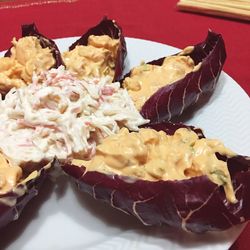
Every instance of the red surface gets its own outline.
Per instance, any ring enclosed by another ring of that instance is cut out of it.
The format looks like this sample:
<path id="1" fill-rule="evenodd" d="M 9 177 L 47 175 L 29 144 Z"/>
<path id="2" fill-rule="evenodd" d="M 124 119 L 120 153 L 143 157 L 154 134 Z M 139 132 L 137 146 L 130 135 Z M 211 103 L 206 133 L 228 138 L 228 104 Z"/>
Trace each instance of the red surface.
<path id="1" fill-rule="evenodd" d="M 26 23 L 35 22 L 41 32 L 51 38 L 55 38 L 81 35 L 85 31 L 90 27 L 98 23 L 104 15 L 117 20 L 123 28 L 125 36 L 146 39 L 164 43 L 181 48 L 202 41 L 205 37 L 209 28 L 223 35 L 226 45 L 228 57 L 224 67 L 224 71 L 234 78 L 243 89 L 250 95 L 250 68 L 249 64 L 250 56 L 250 23 L 187 13 L 177 12 L 176 5 L 177 0 L 146 0 L 142 1 L 126 0 L 121 1 L 107 0 L 80 0 L 73 2 L 69 0 L 56 0 L 61 3 L 43 3 L 47 0 L 39 1 L 30 1 L 18 0 L 13 4 L 9 2 L 5 3 L 0 3 L 0 50 L 8 48 L 12 37 L 20 35 L 20 25 Z M 249 249 L 250 241 L 250 224 L 230 250 L 241 249 L 239 250 Z M 32 5 L 27 7 L 19 7 L 22 5 Z M 19 5 L 18 9 L 12 7 Z"/>
<path id="2" fill-rule="evenodd" d="M 244 88 L 246 92 L 250 95 L 250 76 L 249 72 L 250 68 L 249 63 L 250 52 L 249 48 L 250 42 L 250 23 L 223 19 L 181 12 L 177 11 L 176 6 L 177 0 L 170 0 L 166 1 L 160 0 L 154 1 L 150 0 L 138 1 L 127 0 L 123 1 L 105 0 L 79 0 L 75 2 L 65 3 L 62 0 L 54 0 L 62 3 L 35 5 L 34 4 L 35 0 L 31 1 L 17 0 L 16 5 L 20 5 L 30 2 L 34 6 L 28 7 L 1 9 L 7 5 L 11 5 L 10 1 L 0 5 L 0 49 L 4 49 L 8 47 L 13 36 L 20 34 L 20 24 L 34 22 L 36 23 L 40 31 L 53 38 L 79 35 L 88 28 L 99 21 L 105 14 L 117 20 L 123 28 L 125 35 L 127 36 L 147 39 L 156 41 L 182 48 L 189 44 L 193 44 L 203 40 L 209 28 L 222 34 L 225 40 L 228 56 L 224 69 L 232 77 Z M 46 2 L 46 0 L 38 1 L 36 2 Z"/>

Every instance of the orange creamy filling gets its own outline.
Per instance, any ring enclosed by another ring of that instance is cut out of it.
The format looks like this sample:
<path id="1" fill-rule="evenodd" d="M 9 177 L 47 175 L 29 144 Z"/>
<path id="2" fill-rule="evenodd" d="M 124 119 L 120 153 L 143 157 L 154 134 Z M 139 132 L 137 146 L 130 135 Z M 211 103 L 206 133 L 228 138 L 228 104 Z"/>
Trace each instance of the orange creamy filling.
<path id="1" fill-rule="evenodd" d="M 164 86 L 172 83 L 185 77 L 185 75 L 195 70 L 195 66 L 193 60 L 188 56 L 175 55 L 177 56 L 170 56 L 165 58 L 163 63 L 161 66 L 148 64 L 143 64 L 133 69 L 130 76 L 125 78 L 123 82 L 123 87 L 127 89 L 129 94 L 134 102 L 137 109 L 140 110 L 145 102 L 159 89 Z"/>
<path id="2" fill-rule="evenodd" d="M 2 154 L 0 154 L 0 195 L 12 190 L 17 184 L 20 180 L 22 176 L 22 169 L 18 166 L 13 164 Z"/>
<path id="3" fill-rule="evenodd" d="M 172 137 L 161 131 L 158 132 L 152 129 L 142 129 L 138 132 L 130 132 L 124 127 L 118 134 L 105 138 L 101 144 L 96 147 L 96 154 L 90 161 L 74 160 L 72 163 L 79 166 L 84 165 L 88 171 L 97 171 L 110 174 L 115 174 L 137 178 L 150 181 L 167 180 L 182 180 L 197 176 L 205 175 L 213 182 L 224 187 L 227 199 L 231 202 L 237 202 L 232 185 L 231 178 L 226 163 L 220 160 L 216 156 L 216 152 L 229 157 L 236 155 L 232 151 L 226 148 L 223 144 L 216 140 L 206 139 L 199 139 L 196 133 L 185 128 L 178 129 Z"/>
<path id="4" fill-rule="evenodd" d="M 31 82 L 33 73 L 38 73 L 51 68 L 55 64 L 55 60 L 49 48 L 41 48 L 40 42 L 38 38 L 31 36 L 27 36 L 29 37 L 24 37 L 17 40 L 14 38 L 12 42 L 13 46 L 11 49 L 11 54 L 10 58 L 5 58 L 7 57 L 0 58 L 0 91 L 3 93 L 7 93 L 10 89 L 14 87 L 18 88 L 26 85 L 26 84 Z"/>
<path id="5" fill-rule="evenodd" d="M 115 73 L 115 63 L 118 49 L 119 45 L 119 39 L 113 39 L 107 35 L 97 36 L 92 35 L 88 37 L 88 42 L 87 46 L 80 45 L 76 46 L 73 50 L 69 51 L 63 53 L 63 59 L 65 63 L 67 69 L 77 74 L 78 78 L 82 79 L 86 77 L 101 77 L 109 75 L 113 78 Z"/>

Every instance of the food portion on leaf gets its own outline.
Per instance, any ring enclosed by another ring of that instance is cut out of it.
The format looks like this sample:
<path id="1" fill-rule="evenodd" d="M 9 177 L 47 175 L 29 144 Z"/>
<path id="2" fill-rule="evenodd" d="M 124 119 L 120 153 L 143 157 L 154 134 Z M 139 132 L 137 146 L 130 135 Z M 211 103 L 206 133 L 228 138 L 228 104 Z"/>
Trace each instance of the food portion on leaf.
<path id="1" fill-rule="evenodd" d="M 21 167 L 15 164 L 14 161 L 2 153 L 0 153 L 0 229 L 12 221 L 18 219 L 21 212 L 25 205 L 35 196 L 36 196 L 43 182 L 46 175 L 52 164 L 52 161 L 46 164 L 42 161 L 36 164 L 31 168 L 29 165 L 33 163 L 28 163 L 28 168 L 24 165 Z"/>
<path id="2" fill-rule="evenodd" d="M 24 81 L 21 77 L 24 68 L 23 67 L 18 61 L 12 58 L 6 57 L 2 57 L 4 58 L 0 58 L 0 90 L 1 94 L 5 94 L 12 88 L 18 88 L 26 85 Z"/>
<path id="3" fill-rule="evenodd" d="M 122 82 L 123 87 L 127 89 L 137 108 L 145 118 L 149 119 L 154 122 L 165 120 L 171 120 L 173 117 L 181 115 L 185 109 L 194 104 L 207 93 L 211 93 L 214 89 L 226 58 L 225 46 L 222 36 L 211 31 L 209 31 L 205 41 L 194 46 L 189 46 L 176 55 L 164 57 L 141 65 L 131 70 L 125 77 Z"/>
<path id="4" fill-rule="evenodd" d="M 0 154 L 0 195 L 4 193 L 8 192 L 16 186 L 20 179 L 22 175 L 22 169 L 18 166 L 11 163 L 10 160 L 1 153 Z"/>
<path id="5" fill-rule="evenodd" d="M 248 204 L 244 202 L 248 199 L 247 192 L 250 188 L 248 184 L 250 180 L 250 162 L 249 158 L 238 155 L 225 147 L 219 140 L 207 139 L 196 129 L 183 125 L 175 127 L 171 124 L 165 123 L 147 125 L 136 132 L 130 132 L 126 129 L 122 129 L 119 133 L 103 140 L 101 144 L 97 146 L 95 156 L 89 160 L 74 159 L 70 164 L 63 164 L 63 170 L 74 178 L 81 190 L 87 192 L 95 198 L 109 203 L 114 207 L 137 218 L 145 225 L 160 225 L 165 224 L 197 233 L 201 232 L 227 229 L 233 225 L 241 223 L 249 219 L 250 215 Z M 172 131 L 168 135 L 166 131 Z"/>
<path id="6" fill-rule="evenodd" d="M 161 65 L 146 64 L 144 63 L 132 69 L 130 76 L 125 78 L 123 82 L 123 87 L 127 89 L 138 110 L 141 110 L 145 102 L 160 88 L 177 81 L 185 77 L 185 75 L 197 69 L 194 64 L 193 60 L 188 56 L 175 55 L 177 56 L 172 56 L 166 57 Z"/>
<path id="7" fill-rule="evenodd" d="M 70 46 L 69 51 L 63 52 L 63 59 L 67 69 L 76 74 L 79 79 L 82 79 L 86 77 L 100 77 L 109 76 L 115 81 L 120 79 L 124 66 L 124 61 L 127 53 L 125 41 L 120 26 L 113 20 L 108 19 L 104 18 L 98 25 L 90 29 L 79 39 L 74 43 Z"/>
<path id="8" fill-rule="evenodd" d="M 34 24 L 28 25 L 22 25 L 22 37 L 19 39 L 13 38 L 11 47 L 6 53 L 4 58 L 0 58 L 0 92 L 5 95 L 10 89 L 14 87 L 18 88 L 26 85 L 31 83 L 32 79 L 33 73 L 39 73 L 49 69 L 53 67 L 57 67 L 62 64 L 60 53 L 54 41 L 47 38 L 40 34 Z"/>
<path id="9" fill-rule="evenodd" d="M 218 185 L 223 186 L 227 197 L 230 202 L 235 202 L 236 200 L 233 190 L 230 177 L 226 163 L 220 160 L 216 157 L 216 153 L 232 157 L 236 154 L 225 148 L 220 141 L 203 138 L 199 139 L 198 135 L 193 131 L 186 128 L 181 128 L 175 131 L 174 135 L 168 135 L 163 131 L 158 131 L 148 128 L 143 128 L 136 132 L 130 132 L 125 127 L 119 133 L 104 139 L 102 143 L 97 146 L 95 156 L 90 161 L 74 160 L 71 163 L 86 167 L 87 171 L 96 171 L 108 174 L 114 174 L 126 176 L 144 180 L 153 181 L 181 180 L 197 176 L 206 175 L 210 180 Z"/>
<path id="10" fill-rule="evenodd" d="M 76 74 L 79 79 L 83 79 L 87 77 L 96 77 L 109 76 L 114 79 L 115 59 L 117 55 L 117 51 L 119 44 L 119 39 L 113 39 L 106 35 L 98 36 L 91 35 L 88 39 L 88 43 L 86 46 L 82 45 L 76 46 L 73 50 L 67 51 L 63 53 L 63 59 L 67 69 Z"/>

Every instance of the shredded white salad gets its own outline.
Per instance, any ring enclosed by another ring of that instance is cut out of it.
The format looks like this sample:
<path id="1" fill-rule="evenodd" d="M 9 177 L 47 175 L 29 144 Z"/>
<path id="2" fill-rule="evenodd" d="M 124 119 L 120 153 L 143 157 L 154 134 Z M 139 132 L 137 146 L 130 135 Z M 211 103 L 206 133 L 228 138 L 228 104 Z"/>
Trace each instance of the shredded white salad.
<path id="1" fill-rule="evenodd" d="M 149 122 L 139 114 L 126 90 L 121 88 L 119 82 L 111 83 L 110 77 L 79 80 L 71 73 L 66 70 L 62 66 L 57 69 L 52 69 L 39 75 L 34 75 L 31 85 L 17 89 L 12 88 L 3 101 L 0 97 L 0 149 L 17 164 L 25 162 L 38 162 L 45 159 L 52 160 L 55 156 L 59 159 L 63 160 L 69 158 L 76 157 L 84 159 L 91 157 L 95 152 L 96 145 L 105 137 L 118 132 L 125 125 L 128 129 L 137 131 L 139 126 Z"/>

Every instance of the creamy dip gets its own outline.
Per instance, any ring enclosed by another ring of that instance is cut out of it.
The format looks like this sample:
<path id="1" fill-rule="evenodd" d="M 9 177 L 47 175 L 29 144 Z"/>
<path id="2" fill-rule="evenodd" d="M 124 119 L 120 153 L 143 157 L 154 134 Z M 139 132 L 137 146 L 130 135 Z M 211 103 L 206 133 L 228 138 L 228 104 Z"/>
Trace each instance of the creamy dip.
<path id="1" fill-rule="evenodd" d="M 14 38 L 12 42 L 13 46 L 11 49 L 11 57 L 6 57 L 0 58 L 0 89 L 1 93 L 6 94 L 12 87 L 18 88 L 26 85 L 31 82 L 33 72 L 38 73 L 44 70 L 48 70 L 50 68 L 55 64 L 55 60 L 49 48 L 42 48 L 38 38 L 31 36 L 27 36 L 17 40 Z"/>
<path id="2" fill-rule="evenodd" d="M 77 74 L 78 78 L 82 79 L 86 77 L 96 77 L 109 76 L 114 77 L 115 64 L 117 52 L 119 45 L 119 39 L 113 39 L 107 35 L 97 36 L 92 35 L 88 37 L 88 42 L 87 46 L 80 45 L 76 46 L 73 50 L 69 51 L 63 53 L 63 59 L 67 69 L 72 72 Z"/>
<path id="3" fill-rule="evenodd" d="M 26 162 L 39 162 L 43 160 L 51 161 L 55 156 L 62 160 L 72 157 L 88 158 L 95 153 L 95 146 L 105 137 L 117 133 L 121 127 L 125 126 L 131 130 L 138 130 L 138 126 L 149 122 L 143 118 L 136 109 L 126 90 L 120 88 L 119 82 L 111 83 L 111 78 L 107 77 L 103 78 L 94 78 L 82 80 L 78 80 L 73 74 L 67 71 L 62 66 L 57 69 L 52 69 L 39 75 L 34 75 L 32 83 L 25 87 L 17 89 L 11 89 L 5 97 L 5 99 L 0 101 L 0 148 L 15 164 L 20 165 Z"/>
<path id="4" fill-rule="evenodd" d="M 130 132 L 124 127 L 118 134 L 105 138 L 101 144 L 97 146 L 95 155 L 90 161 L 74 160 L 72 163 L 79 166 L 84 165 L 88 171 L 97 171 L 110 174 L 115 174 L 137 178 L 150 181 L 167 180 L 181 180 L 197 176 L 205 175 L 213 182 L 223 187 L 225 191 L 227 199 L 231 202 L 237 202 L 233 189 L 230 175 L 226 163 L 218 159 L 215 154 L 216 152 L 231 157 L 236 154 L 225 147 L 222 143 L 217 140 L 207 139 L 203 138 L 199 139 L 196 133 L 185 128 L 178 129 L 173 136 L 168 135 L 162 131 L 158 132 L 152 129 L 140 129 L 139 132 Z"/>
<path id="5" fill-rule="evenodd" d="M 131 97 L 134 102 L 137 109 L 140 110 L 145 102 L 159 89 L 164 86 L 172 83 L 183 78 L 187 74 L 196 69 L 193 60 L 188 56 L 175 55 L 177 56 L 170 56 L 165 58 L 163 63 L 161 66 L 148 64 L 143 64 L 137 67 L 133 68 L 130 76 L 125 78 L 123 82 L 123 87 L 127 89 Z"/>

